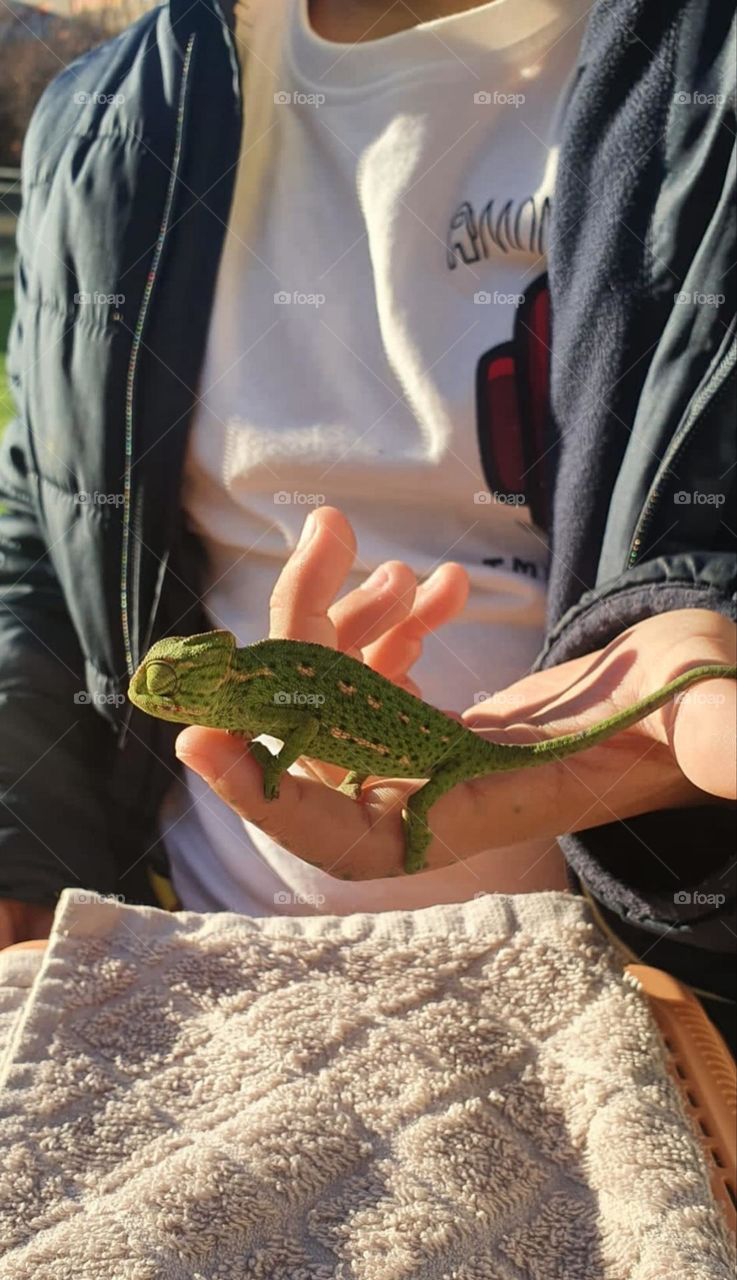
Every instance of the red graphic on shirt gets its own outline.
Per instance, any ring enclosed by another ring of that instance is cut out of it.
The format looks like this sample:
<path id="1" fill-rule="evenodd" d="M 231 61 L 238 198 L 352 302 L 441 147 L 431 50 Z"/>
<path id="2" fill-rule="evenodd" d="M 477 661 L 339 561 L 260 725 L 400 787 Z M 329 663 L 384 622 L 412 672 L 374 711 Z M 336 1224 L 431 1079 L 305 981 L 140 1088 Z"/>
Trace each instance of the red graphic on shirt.
<path id="1" fill-rule="evenodd" d="M 550 402 L 550 302 L 547 275 L 541 275 L 530 287 L 515 314 L 513 338 L 496 346 L 481 356 L 477 368 L 477 426 L 482 466 L 489 491 L 507 496 L 523 495 L 536 525 L 546 528 L 550 522 L 553 430 Z"/>

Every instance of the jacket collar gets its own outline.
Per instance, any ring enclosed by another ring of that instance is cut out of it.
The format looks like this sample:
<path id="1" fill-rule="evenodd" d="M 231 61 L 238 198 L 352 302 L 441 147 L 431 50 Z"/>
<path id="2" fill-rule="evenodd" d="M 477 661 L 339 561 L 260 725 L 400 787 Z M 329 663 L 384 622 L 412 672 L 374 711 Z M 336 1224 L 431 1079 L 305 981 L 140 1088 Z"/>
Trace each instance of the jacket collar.
<path id="1" fill-rule="evenodd" d="M 213 18 L 228 30 L 232 35 L 234 28 L 234 8 L 235 0 L 193 0 L 169 0 L 168 6 L 169 22 L 174 40 L 180 52 L 184 55 L 189 38 L 193 34 L 206 32 L 209 28 L 212 39 Z"/>

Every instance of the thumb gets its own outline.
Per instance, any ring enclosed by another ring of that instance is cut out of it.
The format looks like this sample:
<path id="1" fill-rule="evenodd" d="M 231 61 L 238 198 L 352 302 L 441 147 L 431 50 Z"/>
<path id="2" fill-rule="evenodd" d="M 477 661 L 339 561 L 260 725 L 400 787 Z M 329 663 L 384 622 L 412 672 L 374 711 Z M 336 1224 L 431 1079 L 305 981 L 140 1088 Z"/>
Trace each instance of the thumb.
<path id="1" fill-rule="evenodd" d="M 707 793 L 731 800 L 737 799 L 737 680 L 725 678 L 703 681 L 684 691 L 674 704 L 671 723 L 671 743 L 676 760 L 681 770 L 692 783 Z"/>

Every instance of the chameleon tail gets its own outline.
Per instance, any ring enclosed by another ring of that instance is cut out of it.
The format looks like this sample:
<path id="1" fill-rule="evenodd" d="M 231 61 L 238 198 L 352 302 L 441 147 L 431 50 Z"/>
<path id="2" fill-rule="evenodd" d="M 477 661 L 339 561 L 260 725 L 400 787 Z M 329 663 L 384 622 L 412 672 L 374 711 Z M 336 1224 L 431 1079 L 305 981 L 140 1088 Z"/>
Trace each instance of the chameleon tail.
<path id="1" fill-rule="evenodd" d="M 646 696 L 632 706 L 587 729 L 529 744 L 499 744 L 484 740 L 485 747 L 490 748 L 494 759 L 491 765 L 487 754 L 487 771 L 511 770 L 545 763 L 548 759 L 570 755 L 595 745 L 636 723 L 665 704 L 674 695 L 696 682 L 710 678 L 737 678 L 737 666 L 722 664 L 709 664 L 694 668 L 677 677 L 653 693 Z"/>

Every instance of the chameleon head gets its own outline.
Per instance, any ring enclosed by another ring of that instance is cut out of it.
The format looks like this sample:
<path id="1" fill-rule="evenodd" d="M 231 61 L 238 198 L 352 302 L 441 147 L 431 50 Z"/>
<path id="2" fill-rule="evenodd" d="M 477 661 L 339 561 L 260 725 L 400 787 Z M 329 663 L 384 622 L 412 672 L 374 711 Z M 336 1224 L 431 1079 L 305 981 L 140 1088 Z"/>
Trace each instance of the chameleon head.
<path id="1" fill-rule="evenodd" d="M 207 725 L 217 720 L 220 691 L 230 670 L 237 642 L 229 631 L 214 631 L 189 637 L 172 637 L 162 639 L 151 648 L 133 676 L 128 690 L 130 701 L 140 709 L 158 718 L 178 723 Z"/>

